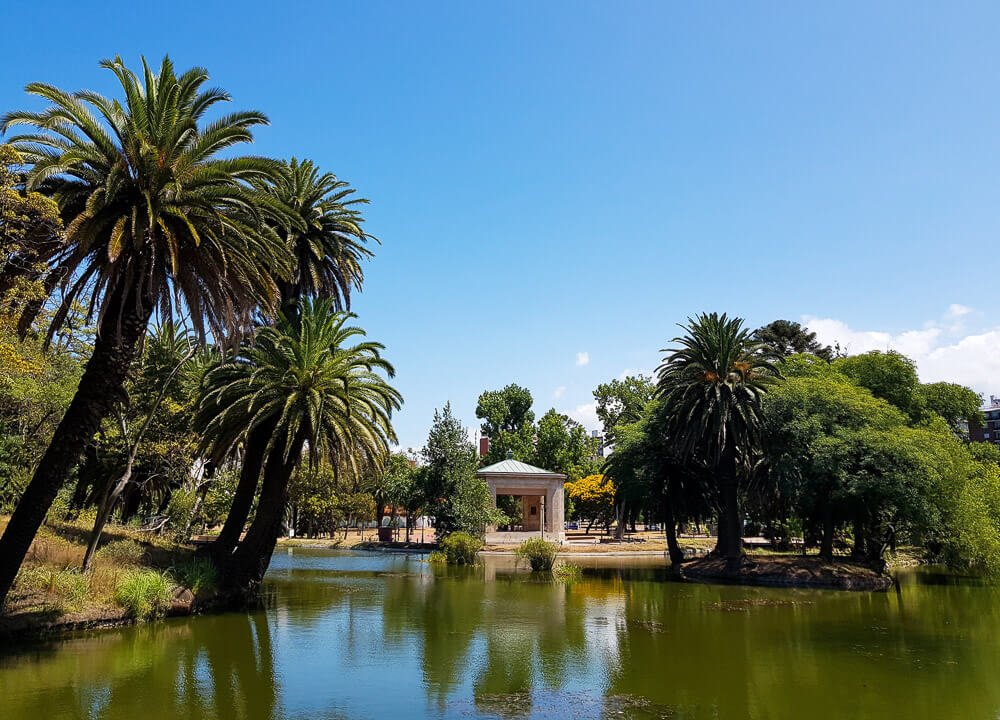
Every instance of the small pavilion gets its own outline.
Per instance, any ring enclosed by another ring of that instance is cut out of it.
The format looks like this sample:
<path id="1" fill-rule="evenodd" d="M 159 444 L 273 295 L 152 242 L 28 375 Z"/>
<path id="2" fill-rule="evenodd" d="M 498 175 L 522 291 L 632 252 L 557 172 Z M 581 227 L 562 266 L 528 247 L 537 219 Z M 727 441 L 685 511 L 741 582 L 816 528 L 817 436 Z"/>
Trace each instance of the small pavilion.
<path id="1" fill-rule="evenodd" d="M 565 540 L 564 521 L 564 484 L 566 476 L 508 458 L 479 470 L 476 475 L 487 483 L 495 507 L 497 495 L 509 495 L 522 498 L 523 522 L 520 531 L 497 532 L 497 527 L 487 527 L 486 542 L 493 544 L 517 544 L 528 538 L 541 536 L 548 540 L 561 543 Z"/>

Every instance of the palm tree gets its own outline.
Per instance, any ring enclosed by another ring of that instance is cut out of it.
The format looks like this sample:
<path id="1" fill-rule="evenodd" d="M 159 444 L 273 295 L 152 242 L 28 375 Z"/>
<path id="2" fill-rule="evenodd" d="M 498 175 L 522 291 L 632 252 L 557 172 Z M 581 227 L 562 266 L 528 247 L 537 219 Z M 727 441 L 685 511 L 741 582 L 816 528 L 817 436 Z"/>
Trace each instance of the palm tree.
<path id="1" fill-rule="evenodd" d="M 657 395 L 662 401 L 666 415 L 669 442 L 681 461 L 702 463 L 715 473 L 719 508 L 719 527 L 716 553 L 725 557 L 729 571 L 738 571 L 742 555 L 742 526 L 739 499 L 739 471 L 750 462 L 760 443 L 761 399 L 770 380 L 779 375 L 770 351 L 744 328 L 742 319 L 712 313 L 699 315 L 682 327 L 687 333 L 672 340 L 680 347 L 662 350 L 668 354 L 658 369 Z"/>
<path id="2" fill-rule="evenodd" d="M 362 261 L 373 256 L 373 251 L 366 246 L 369 240 L 379 242 L 362 229 L 363 218 L 357 206 L 367 204 L 367 199 L 353 197 L 355 190 L 331 173 L 322 173 L 310 160 L 300 161 L 292 157 L 275 178 L 268 178 L 259 188 L 289 210 L 299 223 L 281 228 L 278 232 L 285 238 L 294 259 L 291 278 L 279 282 L 283 312 L 287 315 L 297 312 L 299 299 L 303 297 L 330 298 L 336 310 L 350 310 L 352 290 L 361 290 L 364 277 Z"/>
<path id="3" fill-rule="evenodd" d="M 34 126 L 35 131 L 11 137 L 10 143 L 28 162 L 27 188 L 43 187 L 58 203 L 66 225 L 64 249 L 50 260 L 50 272 L 64 279 L 62 299 L 53 317 L 50 334 L 64 322 L 73 303 L 80 302 L 97 316 L 98 337 L 77 391 L 0 541 L 0 603 L 5 598 L 26 552 L 53 499 L 101 423 L 121 397 L 124 378 L 155 310 L 165 318 L 186 313 L 201 336 L 207 327 L 218 340 L 249 325 L 254 307 L 274 307 L 277 291 L 274 277 L 289 275 L 290 263 L 286 247 L 263 222 L 264 214 L 282 211 L 249 183 L 274 175 L 277 163 L 257 157 L 217 158 L 219 152 L 252 140 L 251 129 L 268 121 L 259 111 L 236 112 L 205 123 L 205 113 L 230 97 L 221 89 L 201 89 L 209 75 L 199 67 L 177 75 L 168 57 L 155 75 L 144 60 L 141 78 L 117 58 L 100 63 L 118 76 L 125 103 L 88 91 L 69 93 L 47 84 L 33 83 L 26 90 L 52 103 L 41 112 L 15 111 L 0 119 L 4 132 L 17 125 Z"/>
<path id="4" fill-rule="evenodd" d="M 338 473 L 354 476 L 379 471 L 395 438 L 390 414 L 401 406 L 401 397 L 382 376 L 394 377 L 392 365 L 381 356 L 383 345 L 366 340 L 350 346 L 352 339 L 366 335 L 360 328 L 346 325 L 355 315 L 335 311 L 333 300 L 302 300 L 297 317 L 280 316 L 275 327 L 262 327 L 251 344 L 245 345 L 238 354 L 206 374 L 198 421 L 210 445 L 225 447 L 261 427 L 273 428 L 265 446 L 265 463 L 257 513 L 244 539 L 222 566 L 225 585 L 231 589 L 252 588 L 261 582 L 285 516 L 290 476 L 305 452 L 311 466 L 324 459 Z"/>
<path id="5" fill-rule="evenodd" d="M 356 206 L 367 203 L 367 199 L 351 197 L 355 191 L 331 173 L 323 173 L 310 161 L 293 160 L 282 165 L 279 173 L 258 183 L 257 187 L 294 216 L 295 222 L 282 222 L 274 229 L 284 240 L 294 260 L 291 277 L 278 281 L 281 311 L 291 319 L 297 312 L 302 297 L 328 298 L 337 311 L 350 309 L 352 291 L 361 289 L 364 276 L 361 262 L 374 254 L 365 244 L 370 240 L 378 241 L 362 229 L 363 218 Z M 273 427 L 261 425 L 245 438 L 240 475 L 227 518 L 221 531 L 208 551 L 220 563 L 235 550 L 251 509 L 265 460 L 264 448 L 274 431 Z"/>

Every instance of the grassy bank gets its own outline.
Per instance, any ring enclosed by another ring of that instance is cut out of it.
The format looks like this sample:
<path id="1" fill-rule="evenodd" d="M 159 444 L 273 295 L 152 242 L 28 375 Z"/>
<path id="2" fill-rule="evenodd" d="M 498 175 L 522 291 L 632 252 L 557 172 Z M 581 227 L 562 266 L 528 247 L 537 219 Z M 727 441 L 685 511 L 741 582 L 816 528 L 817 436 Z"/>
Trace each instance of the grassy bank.
<path id="1" fill-rule="evenodd" d="M 80 572 L 92 519 L 83 518 L 75 522 L 54 521 L 44 525 L 33 543 L 0 619 L 0 637 L 34 636 L 70 630 L 121 625 L 174 614 L 190 614 L 213 595 L 215 582 L 214 571 L 206 561 L 195 558 L 192 547 L 127 528 L 108 527 L 89 573 Z M 7 517 L 0 517 L 0 533 L 6 527 Z"/>

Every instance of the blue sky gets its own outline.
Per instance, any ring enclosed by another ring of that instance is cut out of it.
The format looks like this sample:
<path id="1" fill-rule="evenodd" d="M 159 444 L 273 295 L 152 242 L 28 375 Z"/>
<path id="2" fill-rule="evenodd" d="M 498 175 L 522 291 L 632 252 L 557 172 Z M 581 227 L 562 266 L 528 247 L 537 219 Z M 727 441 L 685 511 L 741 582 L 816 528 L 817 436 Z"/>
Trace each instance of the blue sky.
<path id="1" fill-rule="evenodd" d="M 234 97 L 233 108 L 263 109 L 273 124 L 257 133 L 256 153 L 311 158 L 370 197 L 368 228 L 383 241 L 354 307 L 371 336 L 387 344 L 406 403 L 396 422 L 402 446 L 421 446 L 434 408 L 449 400 L 471 427 L 478 393 L 516 381 L 533 390 L 539 415 L 551 405 L 593 424 L 592 389 L 627 370 L 651 370 L 684 317 L 707 309 L 737 313 L 755 326 L 780 317 L 807 321 L 828 341 L 839 340 L 854 350 L 894 346 L 914 356 L 925 380 L 952 378 L 1000 395 L 1000 322 L 995 311 L 1000 195 L 999 5 L 987 3 L 598 3 L 577 1 L 535 3 L 158 3 L 50 3 L 41 14 L 33 3 L 5 7 L 4 62 L 0 63 L 0 110 L 31 105 L 21 90 L 29 80 L 113 92 L 110 73 L 97 69 L 98 60 L 118 53 L 131 63 L 169 53 L 178 66 L 203 65 Z"/>

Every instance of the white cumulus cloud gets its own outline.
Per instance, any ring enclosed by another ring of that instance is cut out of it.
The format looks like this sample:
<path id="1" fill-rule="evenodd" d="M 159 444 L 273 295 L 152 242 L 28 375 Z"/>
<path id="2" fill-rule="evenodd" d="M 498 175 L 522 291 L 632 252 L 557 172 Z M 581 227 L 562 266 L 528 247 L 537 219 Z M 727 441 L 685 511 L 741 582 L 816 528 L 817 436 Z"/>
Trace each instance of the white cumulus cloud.
<path id="1" fill-rule="evenodd" d="M 589 353 L 585 351 L 581 351 L 576 354 L 576 360 L 575 364 L 579 367 L 588 365 L 590 361 Z"/>
<path id="2" fill-rule="evenodd" d="M 588 431 L 601 428 L 601 423 L 597 416 L 596 410 L 597 402 L 592 402 L 576 406 L 575 409 L 567 413 L 570 417 L 583 425 Z"/>
<path id="3" fill-rule="evenodd" d="M 839 343 L 842 349 L 851 355 L 874 350 L 895 350 L 911 358 L 916 363 L 921 382 L 949 381 L 967 385 L 987 397 L 991 394 L 1000 395 L 1000 327 L 982 328 L 976 331 L 967 331 L 957 320 L 973 314 L 973 309 L 953 303 L 942 318 L 928 322 L 922 328 L 903 331 L 895 334 L 879 330 L 859 330 L 838 319 L 803 316 L 802 321 L 825 345 Z"/>
<path id="4" fill-rule="evenodd" d="M 951 318 L 960 318 L 972 312 L 972 308 L 956 303 L 949 305 L 948 316 Z"/>
<path id="5" fill-rule="evenodd" d="M 567 390 L 567 386 L 559 386 L 554 389 L 552 394 L 554 399 L 558 399 L 562 398 L 565 394 Z"/>

